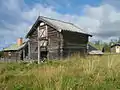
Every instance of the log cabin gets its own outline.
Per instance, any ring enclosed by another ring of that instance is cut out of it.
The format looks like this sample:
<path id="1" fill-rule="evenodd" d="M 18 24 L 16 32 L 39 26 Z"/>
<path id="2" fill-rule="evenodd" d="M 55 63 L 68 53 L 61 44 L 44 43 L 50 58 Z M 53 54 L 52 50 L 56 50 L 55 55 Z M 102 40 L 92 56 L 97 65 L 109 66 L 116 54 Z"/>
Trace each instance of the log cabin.
<path id="1" fill-rule="evenodd" d="M 22 38 L 18 38 L 17 41 L 17 43 L 15 44 L 13 44 L 3 49 L 4 55 L 4 59 L 8 60 L 9 59 L 14 61 L 15 60 L 25 60 L 26 57 L 27 59 L 28 53 L 28 47 L 27 42 L 23 42 L 23 39 Z"/>
<path id="2" fill-rule="evenodd" d="M 40 16 L 39 16 L 35 23 L 33 25 L 29 32 L 27 33 L 26 38 L 29 39 L 28 42 L 28 55 L 29 59 L 37 60 L 38 58 L 38 62 L 41 59 L 45 58 L 50 59 L 59 59 L 65 57 L 67 57 L 75 53 L 81 53 L 79 54 L 83 55 L 87 54 L 87 44 L 89 40 L 89 37 L 93 36 L 87 33 L 77 26 L 72 23 L 59 20 L 46 17 Z"/>

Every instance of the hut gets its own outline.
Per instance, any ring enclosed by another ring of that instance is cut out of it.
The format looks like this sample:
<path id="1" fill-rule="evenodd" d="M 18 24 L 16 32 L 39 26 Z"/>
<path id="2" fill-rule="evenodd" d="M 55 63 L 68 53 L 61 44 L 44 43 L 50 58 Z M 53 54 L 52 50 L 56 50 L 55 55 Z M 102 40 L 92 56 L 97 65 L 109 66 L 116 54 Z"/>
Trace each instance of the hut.
<path id="1" fill-rule="evenodd" d="M 120 43 L 116 43 L 116 44 L 111 45 L 111 53 L 120 53 Z"/>
<path id="2" fill-rule="evenodd" d="M 28 44 L 28 53 L 29 59 L 33 59 L 34 60 L 38 59 L 39 60 L 44 58 L 51 59 L 57 59 L 69 56 L 74 53 L 87 54 L 87 44 L 89 40 L 89 36 L 93 36 L 84 31 L 80 28 L 72 23 L 59 20 L 46 17 L 40 16 L 39 16 L 35 23 L 33 25 L 29 32 L 27 33 L 26 38 L 28 38 L 29 39 Z"/>
<path id="3" fill-rule="evenodd" d="M 20 38 L 16 41 L 18 42 L 15 44 L 10 45 L 10 46 L 3 49 L 4 55 L 5 60 L 6 59 L 17 60 L 23 60 L 27 57 L 28 53 L 28 47 L 27 42 L 24 42 L 24 44 L 22 38 Z"/>

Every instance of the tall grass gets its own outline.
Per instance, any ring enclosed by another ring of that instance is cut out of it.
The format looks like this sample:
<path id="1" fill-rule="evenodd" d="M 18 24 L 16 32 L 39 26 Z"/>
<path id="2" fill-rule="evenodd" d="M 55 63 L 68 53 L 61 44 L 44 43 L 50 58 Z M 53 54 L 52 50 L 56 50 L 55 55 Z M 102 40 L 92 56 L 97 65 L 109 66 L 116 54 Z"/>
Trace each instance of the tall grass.
<path id="1" fill-rule="evenodd" d="M 35 64 L 15 63 L 0 63 L 0 89 L 10 90 L 116 90 L 120 89 L 120 55 L 114 55 L 96 56 L 91 56 L 84 58 L 81 57 L 77 55 L 69 58 L 67 58 L 64 60 L 48 61 L 39 65 Z"/>

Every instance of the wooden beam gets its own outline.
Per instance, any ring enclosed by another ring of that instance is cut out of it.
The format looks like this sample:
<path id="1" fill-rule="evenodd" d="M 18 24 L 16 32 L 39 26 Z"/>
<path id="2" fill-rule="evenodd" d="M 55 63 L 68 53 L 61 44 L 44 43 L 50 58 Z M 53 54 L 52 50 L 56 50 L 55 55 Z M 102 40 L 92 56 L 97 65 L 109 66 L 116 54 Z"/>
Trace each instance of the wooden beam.
<path id="1" fill-rule="evenodd" d="M 16 57 L 16 63 L 17 61 L 17 52 L 15 53 Z"/>
<path id="2" fill-rule="evenodd" d="M 48 51 L 47 56 L 48 61 L 49 60 L 49 56 L 48 45 L 50 42 L 49 43 L 50 39 L 48 39 L 48 25 L 46 23 L 46 32 L 47 36 L 46 34 L 47 40 L 47 42 L 46 51 Z"/>
<path id="3" fill-rule="evenodd" d="M 40 64 L 40 39 L 39 41 L 40 35 L 40 31 L 39 27 L 37 28 L 38 32 L 38 64 Z"/>
<path id="4" fill-rule="evenodd" d="M 46 33 L 47 35 L 46 36 L 48 40 L 48 26 L 46 24 Z"/>
<path id="5" fill-rule="evenodd" d="M 29 61 L 31 58 L 31 50 L 30 41 L 28 41 L 28 55 Z"/>
<path id="6" fill-rule="evenodd" d="M 23 60 L 25 60 L 25 48 L 23 48 Z"/>
<path id="7" fill-rule="evenodd" d="M 60 56 L 62 60 L 63 56 L 63 51 L 64 41 L 63 34 L 59 33 L 60 35 L 60 50 L 61 56 Z"/>

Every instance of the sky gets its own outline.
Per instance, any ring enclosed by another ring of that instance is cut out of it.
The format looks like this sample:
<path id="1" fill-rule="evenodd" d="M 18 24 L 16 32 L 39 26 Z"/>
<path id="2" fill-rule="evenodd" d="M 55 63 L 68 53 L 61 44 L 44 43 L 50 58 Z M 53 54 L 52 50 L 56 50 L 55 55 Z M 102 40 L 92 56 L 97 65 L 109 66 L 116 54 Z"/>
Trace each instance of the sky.
<path id="1" fill-rule="evenodd" d="M 57 19 L 67 21 L 75 24 L 79 27 L 83 29 L 85 31 L 93 35 L 93 37 L 89 39 L 92 41 L 95 41 L 100 40 L 105 42 L 110 40 L 112 39 L 116 39 L 120 37 L 120 0 L 0 0 L 0 50 L 14 43 L 16 43 L 17 39 L 17 38 L 22 37 L 24 38 L 27 33 L 36 20 L 39 15 Z"/>

